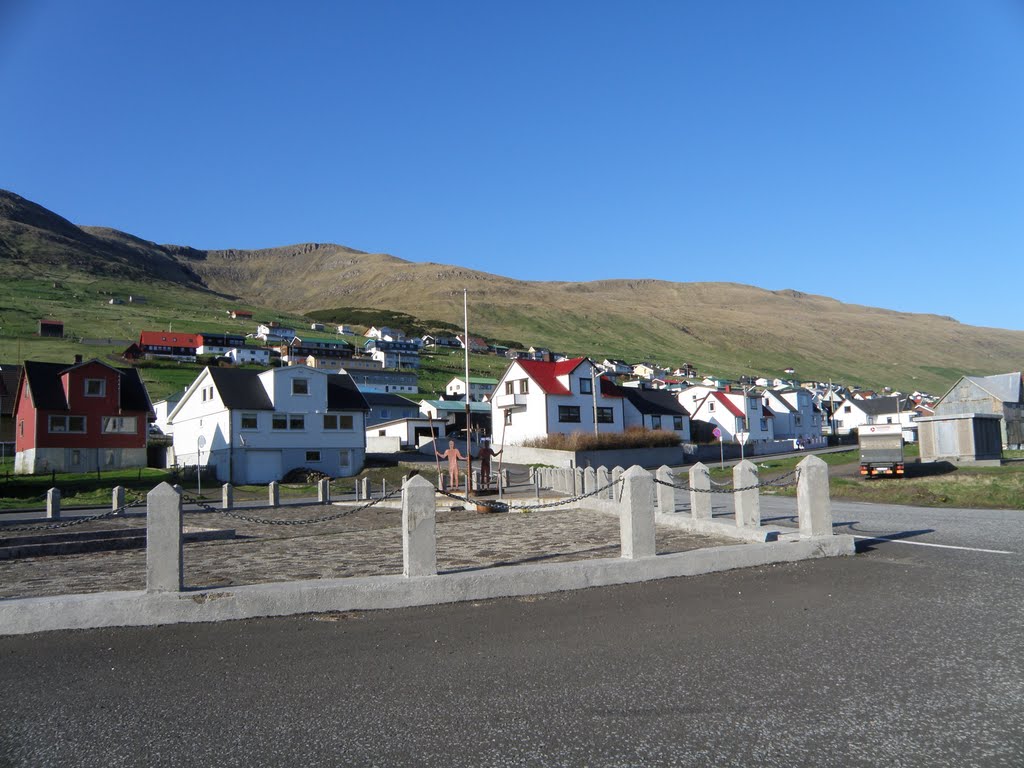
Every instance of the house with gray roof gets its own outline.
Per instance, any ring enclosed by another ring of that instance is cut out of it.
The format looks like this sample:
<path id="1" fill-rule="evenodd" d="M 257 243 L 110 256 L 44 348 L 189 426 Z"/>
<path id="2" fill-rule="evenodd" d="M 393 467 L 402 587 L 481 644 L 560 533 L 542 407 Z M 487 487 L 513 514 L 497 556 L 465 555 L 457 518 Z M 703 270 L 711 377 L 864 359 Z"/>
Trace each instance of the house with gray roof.
<path id="1" fill-rule="evenodd" d="M 167 417 L 173 433 L 174 460 L 178 465 L 208 467 L 219 481 L 237 484 L 263 484 L 279 479 L 289 471 L 301 467 L 317 470 L 331 477 L 358 475 L 365 462 L 365 416 L 370 408 L 348 374 L 329 373 L 303 365 L 263 370 L 205 367 Z"/>

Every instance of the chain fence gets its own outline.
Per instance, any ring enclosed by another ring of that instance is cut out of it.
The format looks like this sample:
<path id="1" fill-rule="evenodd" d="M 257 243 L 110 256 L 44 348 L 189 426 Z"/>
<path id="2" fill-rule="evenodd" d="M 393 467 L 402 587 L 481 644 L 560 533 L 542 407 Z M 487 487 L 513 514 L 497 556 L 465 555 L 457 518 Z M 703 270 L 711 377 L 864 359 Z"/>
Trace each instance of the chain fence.
<path id="1" fill-rule="evenodd" d="M 359 512 L 372 507 L 386 500 L 392 499 L 402 493 L 402 488 L 396 488 L 387 494 L 372 500 L 361 506 L 353 508 L 347 508 L 335 513 L 312 518 L 284 519 L 264 518 L 240 513 L 230 509 L 216 507 L 189 496 L 183 496 L 183 501 L 197 506 L 206 511 L 219 514 L 231 518 L 255 524 L 282 526 L 301 526 L 333 521 Z"/>
<path id="2" fill-rule="evenodd" d="M 128 509 L 146 504 L 144 499 L 139 499 L 100 514 L 66 520 L 56 523 L 36 523 L 20 526 L 9 526 L 5 524 L 0 524 L 0 534 L 31 532 L 64 529 L 100 520 L 113 518 L 122 514 Z"/>
<path id="3" fill-rule="evenodd" d="M 741 487 L 733 487 L 728 483 L 721 484 L 712 481 L 712 488 L 694 488 L 687 484 L 680 485 L 655 478 L 654 482 L 659 485 L 670 487 L 686 492 L 717 494 L 729 494 L 763 488 L 780 488 L 793 487 L 799 483 L 799 467 L 770 481 L 759 482 L 752 485 Z M 792 482 L 787 480 L 793 476 Z"/>
<path id="4" fill-rule="evenodd" d="M 504 501 L 500 501 L 491 499 L 475 498 L 468 495 L 462 496 L 437 488 L 437 493 L 465 504 L 473 504 L 503 511 L 527 513 L 536 510 L 565 506 L 606 492 L 622 482 L 619 479 L 590 492 L 550 502 L 517 505 Z"/>

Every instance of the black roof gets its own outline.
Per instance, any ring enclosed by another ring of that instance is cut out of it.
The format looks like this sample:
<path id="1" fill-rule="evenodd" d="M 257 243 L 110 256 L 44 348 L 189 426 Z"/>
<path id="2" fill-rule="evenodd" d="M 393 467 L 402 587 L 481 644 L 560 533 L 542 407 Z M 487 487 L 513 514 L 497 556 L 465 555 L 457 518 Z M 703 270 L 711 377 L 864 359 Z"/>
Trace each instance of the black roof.
<path id="1" fill-rule="evenodd" d="M 620 387 L 621 393 L 641 414 L 650 415 L 684 415 L 689 416 L 687 409 L 681 405 L 672 393 L 661 390 L 651 390 L 628 387 Z"/>
<path id="2" fill-rule="evenodd" d="M 365 401 L 371 408 L 379 406 L 388 407 L 412 407 L 418 409 L 418 404 L 396 394 L 390 393 L 362 392 Z"/>
<path id="3" fill-rule="evenodd" d="M 14 412 L 18 385 L 22 369 L 20 365 L 0 363 L 0 415 L 13 416 Z"/>
<path id="4" fill-rule="evenodd" d="M 228 409 L 259 410 L 273 410 L 273 403 L 258 378 L 259 371 L 251 369 L 239 369 L 231 368 L 209 367 L 210 374 L 223 402 Z"/>
<path id="5" fill-rule="evenodd" d="M 274 410 L 274 405 L 259 379 L 261 371 L 250 369 L 209 367 L 210 374 L 227 409 L 256 410 Z M 348 374 L 333 373 L 327 374 L 327 410 L 357 410 L 368 411 L 369 407 L 361 394 Z"/>
<path id="6" fill-rule="evenodd" d="M 850 402 L 855 403 L 864 413 L 874 416 L 889 414 L 895 414 L 902 410 L 907 410 L 908 406 L 906 400 L 897 396 L 890 396 L 886 397 L 874 398 L 863 400 L 855 400 L 851 399 Z"/>
<path id="7" fill-rule="evenodd" d="M 119 373 L 121 377 L 120 394 L 120 408 L 125 411 L 135 411 L 150 412 L 152 408 L 145 386 L 137 370 L 133 368 L 116 368 L 96 359 L 81 363 L 70 364 L 32 361 L 25 361 L 24 369 L 28 385 L 36 408 L 46 410 L 68 410 L 68 404 L 60 378 L 64 372 L 95 362 L 99 363 Z"/>
<path id="8" fill-rule="evenodd" d="M 359 410 L 366 411 L 370 409 L 363 395 L 358 389 L 350 375 L 343 373 L 330 373 L 328 377 L 328 401 L 327 406 L 329 410 Z"/>

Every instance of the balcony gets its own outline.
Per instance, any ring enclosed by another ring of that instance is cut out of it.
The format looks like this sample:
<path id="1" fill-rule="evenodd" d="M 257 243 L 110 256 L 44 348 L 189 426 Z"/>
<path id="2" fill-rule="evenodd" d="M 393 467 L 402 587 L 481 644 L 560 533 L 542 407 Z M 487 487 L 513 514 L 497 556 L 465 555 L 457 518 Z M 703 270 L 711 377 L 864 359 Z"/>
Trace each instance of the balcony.
<path id="1" fill-rule="evenodd" d="M 523 394 L 503 394 L 492 396 L 491 402 L 498 408 L 526 407 L 527 403 L 527 395 Z"/>

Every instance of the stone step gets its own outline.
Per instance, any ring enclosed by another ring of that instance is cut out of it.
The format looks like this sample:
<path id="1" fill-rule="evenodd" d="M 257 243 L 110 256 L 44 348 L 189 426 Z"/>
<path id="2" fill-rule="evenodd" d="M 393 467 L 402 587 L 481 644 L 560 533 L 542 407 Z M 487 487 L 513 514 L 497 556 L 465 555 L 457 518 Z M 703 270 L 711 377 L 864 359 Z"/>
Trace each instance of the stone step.
<path id="1" fill-rule="evenodd" d="M 125 528 L 95 531 L 57 532 L 50 534 L 38 534 L 0 539 L 0 560 L 128 549 L 146 547 L 146 528 Z M 184 543 L 230 539 L 236 538 L 235 529 L 216 529 L 185 526 L 183 533 Z"/>

